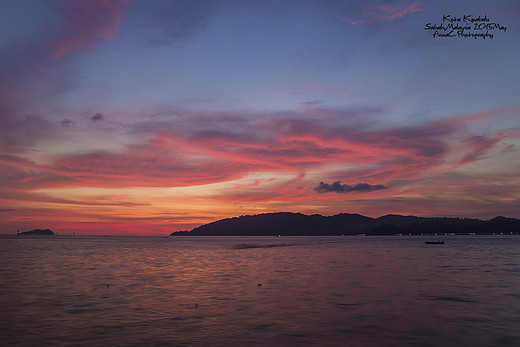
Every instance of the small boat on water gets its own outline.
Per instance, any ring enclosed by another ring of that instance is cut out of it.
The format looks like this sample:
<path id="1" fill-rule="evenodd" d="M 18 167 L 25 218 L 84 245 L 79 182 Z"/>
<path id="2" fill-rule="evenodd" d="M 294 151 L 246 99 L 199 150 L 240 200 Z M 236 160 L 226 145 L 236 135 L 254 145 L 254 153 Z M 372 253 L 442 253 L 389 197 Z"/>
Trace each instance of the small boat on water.
<path id="1" fill-rule="evenodd" d="M 425 244 L 444 244 L 444 241 L 425 241 Z"/>

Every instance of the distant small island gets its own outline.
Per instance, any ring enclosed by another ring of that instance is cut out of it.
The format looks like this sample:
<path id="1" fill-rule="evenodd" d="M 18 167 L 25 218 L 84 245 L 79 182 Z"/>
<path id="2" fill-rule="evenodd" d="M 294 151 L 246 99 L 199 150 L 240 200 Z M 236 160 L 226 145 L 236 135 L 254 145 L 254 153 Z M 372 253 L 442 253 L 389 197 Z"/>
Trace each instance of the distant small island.
<path id="1" fill-rule="evenodd" d="M 520 219 L 499 216 L 489 220 L 447 217 L 427 217 L 407 216 L 390 214 L 377 218 L 372 218 L 357 214 L 343 213 L 331 216 L 323 216 L 318 214 L 306 215 L 300 213 L 278 212 L 228 218 L 202 225 L 191 230 L 173 232 L 170 236 L 309 236 L 373 235 L 425 235 L 448 234 L 474 234 L 478 235 L 495 234 L 520 234 Z"/>
<path id="2" fill-rule="evenodd" d="M 32 230 L 24 232 L 17 232 L 17 235 L 55 235 L 55 234 L 52 230 L 48 229 L 35 229 L 33 230 Z"/>

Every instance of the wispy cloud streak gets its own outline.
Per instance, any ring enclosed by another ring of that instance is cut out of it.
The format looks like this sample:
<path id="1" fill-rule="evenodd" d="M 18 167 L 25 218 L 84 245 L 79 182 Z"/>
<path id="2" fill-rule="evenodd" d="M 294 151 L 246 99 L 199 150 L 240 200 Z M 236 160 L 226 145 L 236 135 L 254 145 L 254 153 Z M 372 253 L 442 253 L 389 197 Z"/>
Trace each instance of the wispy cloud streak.
<path id="1" fill-rule="evenodd" d="M 266 172 L 291 173 L 295 175 L 320 174 L 322 179 L 360 179 L 384 183 L 397 179 L 409 179 L 447 170 L 483 159 L 492 150 L 505 147 L 502 142 L 519 135 L 514 132 L 496 132 L 485 135 L 474 135 L 466 129 L 471 118 L 467 114 L 412 127 L 377 129 L 364 128 L 361 124 L 353 126 L 332 120 L 327 123 L 323 118 L 327 111 L 323 109 L 320 116 L 293 113 L 245 116 L 224 114 L 175 116 L 170 120 L 142 122 L 131 127 L 131 135 L 149 140 L 128 147 L 123 151 L 107 150 L 61 156 L 48 165 L 40 165 L 12 156 L 4 156 L 3 163 L 11 168 L 12 175 L 9 179 L 14 186 L 50 187 L 78 185 L 83 186 L 157 186 L 172 187 L 230 181 L 255 173 Z M 228 121 L 233 123 L 235 127 L 226 127 Z M 61 127 L 65 130 L 75 130 L 69 127 Z M 353 169 L 337 169 L 345 166 Z M 461 120 L 467 120 L 464 127 Z M 123 133 L 115 136 L 127 136 Z"/>
<path id="2" fill-rule="evenodd" d="M 424 10 L 422 2 L 412 2 L 414 3 L 398 4 L 400 3 L 391 4 L 387 3 L 374 5 L 368 5 L 364 7 L 361 18 L 357 19 L 352 19 L 347 16 L 338 16 L 341 20 L 350 22 L 350 24 L 357 26 L 363 26 L 368 24 L 389 22 L 415 14 Z"/>

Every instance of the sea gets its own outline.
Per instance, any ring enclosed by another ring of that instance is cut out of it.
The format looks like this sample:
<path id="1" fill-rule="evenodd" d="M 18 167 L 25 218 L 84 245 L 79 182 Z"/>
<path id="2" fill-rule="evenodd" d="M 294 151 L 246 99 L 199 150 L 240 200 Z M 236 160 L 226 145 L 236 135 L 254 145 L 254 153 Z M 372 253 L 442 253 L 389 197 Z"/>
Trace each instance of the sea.
<path id="1" fill-rule="evenodd" d="M 520 346 L 520 235 L 450 236 L 241 237 L 179 236 L 175 237 L 145 236 L 17 236 L 0 236 L 0 345 L 12 346 Z M 442 239 L 445 244 L 425 244 Z"/>

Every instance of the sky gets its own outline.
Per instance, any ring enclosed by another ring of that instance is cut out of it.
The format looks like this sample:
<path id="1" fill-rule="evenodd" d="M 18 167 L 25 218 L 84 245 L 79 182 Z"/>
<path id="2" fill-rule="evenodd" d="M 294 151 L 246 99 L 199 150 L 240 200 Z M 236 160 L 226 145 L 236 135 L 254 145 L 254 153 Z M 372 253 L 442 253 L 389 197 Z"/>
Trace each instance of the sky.
<path id="1" fill-rule="evenodd" d="M 309 0 L 0 0 L 0 234 L 46 227 L 63 234 L 161 235 L 234 216 L 281 211 L 328 215 L 353 212 L 376 218 L 389 213 L 422 216 L 450 216 L 488 219 L 500 215 L 520 219 L 520 2 L 511 0 L 486 1 L 400 0 L 395 1 Z"/>

